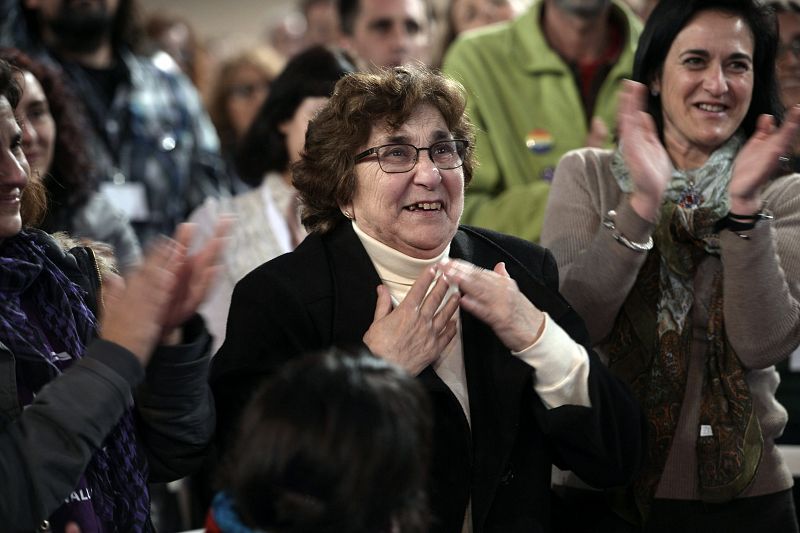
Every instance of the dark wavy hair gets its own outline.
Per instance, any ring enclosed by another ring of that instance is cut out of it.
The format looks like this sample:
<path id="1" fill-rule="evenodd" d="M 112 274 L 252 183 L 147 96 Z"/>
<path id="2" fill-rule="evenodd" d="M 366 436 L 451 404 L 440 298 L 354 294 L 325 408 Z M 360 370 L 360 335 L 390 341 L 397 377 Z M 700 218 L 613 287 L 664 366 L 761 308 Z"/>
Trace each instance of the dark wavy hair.
<path id="1" fill-rule="evenodd" d="M 350 352 L 335 348 L 290 362 L 257 392 L 244 412 L 237 437 L 225 467 L 226 483 L 242 519 L 247 525 L 275 533 L 392 533 L 394 526 L 404 533 L 421 533 L 427 530 L 428 517 L 425 490 L 429 460 L 432 428 L 428 396 L 414 377 L 366 352 Z"/>
<path id="2" fill-rule="evenodd" d="M 27 227 L 37 225 L 43 217 L 46 210 L 46 196 L 44 188 L 39 180 L 29 176 L 28 183 L 23 192 L 21 199 L 21 217 L 23 226 Z M 8 62 L 0 58 L 0 96 L 5 97 L 13 109 L 16 109 L 22 94 L 22 90 L 19 83 L 20 71 Z"/>
<path id="3" fill-rule="evenodd" d="M 283 70 L 271 84 L 269 93 L 243 140 L 236 159 L 237 169 L 243 181 L 252 186 L 258 186 L 267 172 L 272 171 L 282 172 L 286 170 L 290 160 L 285 136 L 280 130 L 280 125 L 291 119 L 306 97 L 330 97 L 337 81 L 345 75 L 355 70 L 351 63 L 340 53 L 323 46 L 314 46 L 302 52 L 289 61 Z"/>
<path id="4" fill-rule="evenodd" d="M 50 170 L 41 177 L 46 188 L 51 211 L 61 209 L 70 209 L 84 205 L 88 200 L 94 188 L 94 181 L 92 177 L 92 168 L 85 143 L 86 131 L 81 118 L 79 102 L 63 81 L 61 75 L 52 68 L 15 49 L 0 49 L 0 57 L 22 71 L 29 71 L 40 83 L 56 126 L 56 133 L 53 159 Z"/>
<path id="5" fill-rule="evenodd" d="M 377 73 L 357 73 L 346 76 L 338 83 L 330 101 L 309 124 L 306 136 L 305 151 L 300 161 L 293 166 L 293 183 L 298 190 L 303 204 L 302 222 L 310 232 L 323 233 L 328 232 L 345 219 L 338 206 L 351 202 L 356 190 L 355 156 L 368 140 L 373 128 L 385 126 L 392 130 L 401 127 L 419 106 L 429 104 L 440 111 L 448 128 L 455 138 L 467 139 L 473 145 L 473 127 L 465 114 L 466 92 L 462 85 L 423 66 L 406 66 L 383 69 Z M 463 165 L 465 185 L 471 181 L 474 164 L 474 154 L 469 149 Z"/>
<path id="6" fill-rule="evenodd" d="M 702 11 L 714 10 L 739 16 L 747 23 L 753 35 L 754 43 L 753 67 L 754 71 L 754 82 L 751 105 L 740 127 L 749 138 L 755 130 L 758 115 L 771 113 L 779 124 L 783 117 L 783 107 L 780 100 L 775 68 L 777 48 L 777 22 L 773 10 L 763 5 L 760 0 L 665 0 L 658 3 L 648 19 L 639 40 L 634 62 L 633 79 L 648 85 L 661 75 L 666 57 L 676 36 Z M 648 101 L 648 111 L 655 120 L 659 132 L 663 137 L 663 120 L 660 96 L 650 94 Z"/>

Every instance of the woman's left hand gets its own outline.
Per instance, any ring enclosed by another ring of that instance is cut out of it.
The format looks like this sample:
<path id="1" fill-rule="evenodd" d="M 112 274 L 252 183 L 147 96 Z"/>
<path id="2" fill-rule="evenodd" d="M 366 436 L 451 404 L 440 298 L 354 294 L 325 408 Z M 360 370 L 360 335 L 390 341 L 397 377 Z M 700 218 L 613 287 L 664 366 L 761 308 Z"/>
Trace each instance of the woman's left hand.
<path id="1" fill-rule="evenodd" d="M 729 188 L 730 208 L 733 213 L 748 215 L 758 212 L 761 207 L 760 193 L 762 188 L 779 167 L 779 157 L 791 155 L 793 145 L 797 134 L 800 129 L 800 106 L 796 105 L 789 109 L 781 128 L 776 127 L 774 118 L 770 115 L 761 115 L 758 119 L 756 130 L 737 155 Z"/>
<path id="2" fill-rule="evenodd" d="M 491 327 L 502 343 L 512 351 L 521 351 L 530 346 L 539 338 L 544 322 L 544 314 L 539 310 L 520 292 L 516 283 L 507 273 L 504 262 L 497 263 L 493 271 L 480 268 L 465 261 L 452 259 L 441 266 L 444 272 L 452 282 L 457 283 L 461 294 L 461 307 L 469 312 Z"/>
<path id="3" fill-rule="evenodd" d="M 193 255 L 188 255 L 187 251 L 192 240 L 196 225 L 187 223 L 179 225 L 173 238 L 179 245 L 179 255 L 174 270 L 176 278 L 175 286 L 163 324 L 162 342 L 167 343 L 177 342 L 176 332 L 195 312 L 205 298 L 219 271 L 218 261 L 232 222 L 230 218 L 222 218 L 217 224 L 214 235 L 203 248 Z"/>

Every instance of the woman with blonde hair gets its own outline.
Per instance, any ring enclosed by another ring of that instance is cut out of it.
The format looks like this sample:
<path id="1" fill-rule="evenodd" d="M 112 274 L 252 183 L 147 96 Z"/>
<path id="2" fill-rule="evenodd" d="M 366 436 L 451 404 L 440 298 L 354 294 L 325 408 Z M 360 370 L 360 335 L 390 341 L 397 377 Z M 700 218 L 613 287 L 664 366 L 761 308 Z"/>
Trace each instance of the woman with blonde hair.
<path id="1" fill-rule="evenodd" d="M 214 80 L 207 106 L 212 120 L 220 138 L 223 155 L 228 162 L 232 163 L 237 149 L 269 93 L 270 85 L 282 70 L 286 60 L 275 50 L 265 45 L 246 49 L 221 62 Z"/>

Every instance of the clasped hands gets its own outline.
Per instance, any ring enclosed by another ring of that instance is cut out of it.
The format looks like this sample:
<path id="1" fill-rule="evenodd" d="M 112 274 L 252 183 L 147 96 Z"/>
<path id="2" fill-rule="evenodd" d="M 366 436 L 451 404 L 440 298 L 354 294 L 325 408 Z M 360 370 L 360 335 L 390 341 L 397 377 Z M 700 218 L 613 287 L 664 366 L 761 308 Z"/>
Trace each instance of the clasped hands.
<path id="1" fill-rule="evenodd" d="M 417 375 L 429 365 L 435 362 L 457 333 L 457 311 L 460 307 L 491 327 L 504 346 L 513 351 L 520 351 L 532 345 L 539 338 L 544 322 L 544 315 L 520 292 L 516 283 L 508 274 L 504 263 L 498 263 L 493 270 L 487 270 L 458 259 L 451 259 L 433 267 L 428 267 L 415 282 L 404 300 L 394 310 L 388 289 L 382 285 L 377 286 L 378 297 L 373 322 L 362 339 L 373 353 L 400 366 L 413 375 Z M 459 292 L 447 291 L 450 285 L 456 285 Z"/>

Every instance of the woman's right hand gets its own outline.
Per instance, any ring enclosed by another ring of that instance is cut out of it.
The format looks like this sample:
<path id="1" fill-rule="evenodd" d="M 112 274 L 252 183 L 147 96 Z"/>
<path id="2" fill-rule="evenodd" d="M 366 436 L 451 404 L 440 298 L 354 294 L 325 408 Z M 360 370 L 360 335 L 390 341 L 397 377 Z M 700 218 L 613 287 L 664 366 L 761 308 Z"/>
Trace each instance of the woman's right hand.
<path id="1" fill-rule="evenodd" d="M 635 188 L 631 198 L 631 205 L 640 217 L 646 220 L 655 221 L 666 188 L 671 178 L 673 167 L 669 156 L 659 137 L 655 123 L 651 115 L 646 112 L 648 89 L 647 85 L 629 80 L 625 80 L 619 97 L 618 124 L 622 153 Z"/>
<path id="2" fill-rule="evenodd" d="M 432 267 L 425 270 L 415 282 L 405 299 L 393 310 L 389 290 L 383 285 L 377 286 L 378 296 L 373 322 L 362 339 L 372 353 L 401 367 L 413 375 L 417 375 L 429 365 L 436 360 L 457 333 L 455 313 L 458 309 L 459 295 L 454 293 L 439 310 L 440 305 L 447 294 L 449 285 L 445 276 L 441 275 L 430 292 L 426 295 L 427 289 L 436 277 L 437 267 Z"/>

